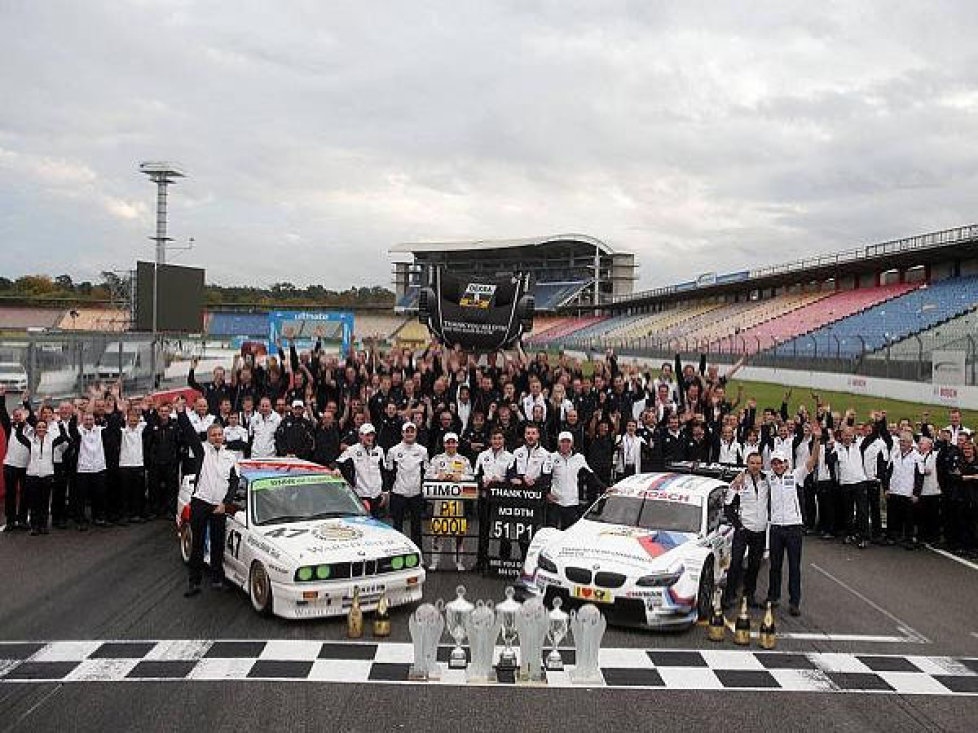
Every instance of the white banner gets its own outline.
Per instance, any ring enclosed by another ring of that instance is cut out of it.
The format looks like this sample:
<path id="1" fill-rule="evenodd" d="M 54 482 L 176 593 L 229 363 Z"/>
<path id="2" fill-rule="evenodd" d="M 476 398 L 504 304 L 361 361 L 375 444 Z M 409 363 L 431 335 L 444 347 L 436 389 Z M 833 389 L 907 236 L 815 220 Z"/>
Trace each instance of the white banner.
<path id="1" fill-rule="evenodd" d="M 932 354 L 932 381 L 934 385 L 966 385 L 966 352 L 958 350 L 934 350 Z"/>

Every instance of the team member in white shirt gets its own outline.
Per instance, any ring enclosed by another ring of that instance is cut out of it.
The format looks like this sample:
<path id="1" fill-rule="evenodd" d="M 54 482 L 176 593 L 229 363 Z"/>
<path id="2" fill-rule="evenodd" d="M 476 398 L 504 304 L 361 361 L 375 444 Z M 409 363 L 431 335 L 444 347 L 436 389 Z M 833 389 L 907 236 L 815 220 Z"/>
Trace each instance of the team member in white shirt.
<path id="1" fill-rule="evenodd" d="M 54 449 L 69 440 L 65 429 L 59 426 L 57 434 L 50 430 L 46 420 L 38 420 L 34 427 L 21 423 L 16 427 L 15 438 L 30 453 L 26 469 L 26 491 L 30 504 L 30 535 L 48 534 L 48 514 L 54 475 Z"/>
<path id="2" fill-rule="evenodd" d="M 227 415 L 227 425 L 223 428 L 224 436 L 224 444 L 235 456 L 238 461 L 243 460 L 247 455 L 249 447 L 249 433 L 247 429 L 241 425 L 239 414 L 233 411 Z"/>
<path id="3" fill-rule="evenodd" d="M 142 421 L 139 411 L 131 408 L 126 417 L 126 425 L 121 429 L 120 442 L 119 473 L 122 491 L 122 504 L 131 522 L 141 523 L 145 508 L 146 485 L 145 462 L 147 433 L 145 433 L 146 423 Z"/>
<path id="4" fill-rule="evenodd" d="M 573 435 L 567 430 L 558 435 L 558 452 L 552 455 L 552 477 L 550 491 L 547 495 L 548 507 L 548 525 L 564 531 L 579 519 L 582 498 L 603 489 L 603 485 L 590 468 L 584 456 L 573 451 Z M 594 491 L 582 492 L 582 485 L 593 487 Z"/>
<path id="5" fill-rule="evenodd" d="M 63 529 L 67 526 L 68 505 L 69 461 L 72 455 L 67 453 L 70 447 L 70 440 L 61 444 L 54 449 L 54 465 L 55 473 L 52 491 L 51 510 L 52 527 Z M 63 426 L 66 432 L 68 424 L 74 412 L 74 408 L 71 402 L 63 401 L 59 406 L 54 420 L 58 426 Z"/>
<path id="6" fill-rule="evenodd" d="M 453 432 L 448 432 L 443 436 L 444 452 L 432 458 L 425 474 L 425 479 L 436 479 L 440 481 L 454 481 L 471 480 L 473 476 L 472 468 L 468 458 L 457 452 L 459 441 L 458 435 Z M 431 558 L 429 569 L 433 571 L 438 569 L 442 546 L 442 538 L 437 536 L 433 538 Z M 462 573 L 465 569 L 461 554 L 463 542 L 463 537 L 455 537 L 455 559 L 456 569 Z"/>
<path id="7" fill-rule="evenodd" d="M 384 464 L 384 455 L 382 449 L 375 445 L 376 432 L 372 423 L 363 423 L 358 430 L 359 442 L 346 448 L 337 460 L 337 466 L 344 477 L 360 498 L 367 501 L 371 515 L 378 519 L 384 504 L 382 468 Z"/>
<path id="8" fill-rule="evenodd" d="M 552 480 L 552 455 L 540 445 L 540 431 L 536 425 L 529 424 L 524 427 L 524 444 L 513 450 L 513 460 L 507 471 L 507 481 L 514 486 L 523 486 L 540 491 L 543 497 L 549 492 Z M 511 548 L 510 539 L 504 538 L 500 544 L 500 555 L 510 557 Z M 525 559 L 529 544 L 529 537 L 519 539 L 523 559 Z"/>
<path id="9" fill-rule="evenodd" d="M 913 518 L 915 507 L 919 500 L 921 471 L 921 457 L 914 445 L 912 432 L 905 431 L 900 434 L 896 448 L 890 455 L 884 482 L 887 511 L 887 538 L 890 543 L 901 543 L 912 546 L 914 535 L 914 523 Z"/>
<path id="10" fill-rule="evenodd" d="M 917 543 L 933 543 L 939 539 L 940 529 L 940 505 L 942 496 L 937 474 L 937 452 L 933 450 L 933 439 L 924 436 L 920 441 L 918 451 L 920 455 L 919 464 L 919 501 L 917 502 L 915 515 L 917 528 Z"/>
<path id="11" fill-rule="evenodd" d="M 17 426 L 23 424 L 27 417 L 27 410 L 21 407 L 14 408 L 12 415 L 8 415 L 4 401 L 5 389 L 0 386 L 0 421 L 7 439 L 7 445 L 3 463 L 3 474 L 5 490 L 5 532 L 21 529 L 27 529 L 28 511 L 28 501 L 26 489 L 26 468 L 29 461 L 29 451 L 14 437 Z"/>
<path id="12" fill-rule="evenodd" d="M 79 426 L 74 418 L 69 424 L 69 431 L 77 451 L 77 461 L 73 486 L 72 502 L 77 528 L 81 531 L 87 530 L 86 505 L 91 500 L 92 520 L 96 526 L 108 526 L 105 516 L 106 504 L 106 462 L 102 434 L 104 427 L 96 424 L 93 412 L 87 411 L 83 415 Z"/>
<path id="13" fill-rule="evenodd" d="M 390 509 L 393 527 L 404 534 L 404 516 L 408 513 L 411 524 L 411 539 L 420 549 L 422 545 L 421 529 L 424 500 L 421 491 L 423 480 L 429 461 L 428 450 L 417 442 L 417 426 L 412 422 L 405 422 L 401 429 L 402 441 L 388 450 L 385 459 L 385 463 L 390 484 Z"/>
<path id="14" fill-rule="evenodd" d="M 860 550 L 868 547 L 869 535 L 868 499 L 866 485 L 867 480 L 860 446 L 854 441 L 854 429 L 850 426 L 845 426 L 842 431 L 841 442 L 836 443 L 833 453 L 829 457 L 830 465 L 835 467 L 836 475 L 842 491 L 843 507 L 843 515 L 840 522 L 846 529 L 845 543 L 855 543 Z"/>
<path id="15" fill-rule="evenodd" d="M 742 446 L 736 441 L 732 425 L 723 425 L 719 442 L 718 459 L 718 463 L 726 465 L 733 465 L 740 466 L 744 465 L 744 452 Z"/>
<path id="16" fill-rule="evenodd" d="M 789 613 L 793 616 L 800 615 L 801 587 L 801 561 L 803 538 L 803 517 L 799 499 L 799 491 L 808 476 L 816 466 L 821 446 L 820 439 L 822 429 L 816 424 L 812 429 L 814 439 L 812 450 L 805 464 L 789 470 L 790 457 L 786 453 L 777 451 L 771 455 L 772 471 L 765 476 L 770 494 L 769 574 L 768 599 L 774 607 L 780 603 L 783 560 L 786 553 L 788 558 Z"/>
<path id="17" fill-rule="evenodd" d="M 480 512 L 480 531 L 478 555 L 481 569 L 486 570 L 489 543 L 489 514 L 488 509 L 490 488 L 504 486 L 508 483 L 506 477 L 508 469 L 513 460 L 513 454 L 505 449 L 505 432 L 495 428 L 490 435 L 490 447 L 480 453 L 476 458 L 475 476 L 480 488 L 479 508 Z M 508 551 L 506 557 L 510 559 Z"/>
<path id="18" fill-rule="evenodd" d="M 744 594 L 750 605 L 757 607 L 755 596 L 756 584 L 764 550 L 766 532 L 769 520 L 769 485 L 762 471 L 763 459 L 760 453 L 752 452 L 747 457 L 747 468 L 730 483 L 725 499 L 725 512 L 728 522 L 735 528 L 733 540 L 731 562 L 721 605 L 726 609 L 733 605 L 740 591 L 741 578 L 743 580 Z M 744 567 L 745 553 L 748 562 L 745 574 Z"/>
<path id="19" fill-rule="evenodd" d="M 642 459 L 642 447 L 644 443 L 641 437 L 637 435 L 637 423 L 635 419 L 629 418 L 626 423 L 626 429 L 623 435 L 619 436 L 615 454 L 615 471 L 618 478 L 630 476 L 641 471 Z"/>
<path id="20" fill-rule="evenodd" d="M 547 420 L 547 405 L 545 397 L 541 393 L 541 383 L 539 379 L 535 377 L 531 377 L 529 381 L 530 393 L 524 396 L 521 401 L 521 407 L 525 421 L 529 422 L 533 420 L 533 408 L 537 406 L 542 407 L 543 411 L 542 420 Z"/>
<path id="21" fill-rule="evenodd" d="M 859 445 L 863 455 L 863 462 L 866 479 L 868 514 L 870 525 L 870 536 L 873 541 L 877 542 L 883 539 L 883 531 L 881 523 L 881 496 L 882 474 L 886 469 L 889 459 L 889 449 L 887 444 L 878 432 L 878 415 L 874 413 L 872 422 L 866 422 L 863 427 L 863 438 Z"/>
<path id="22" fill-rule="evenodd" d="M 196 476 L 190 502 L 190 522 L 192 545 L 189 566 L 188 590 L 183 594 L 189 598 L 199 594 L 203 571 L 205 533 L 209 533 L 211 588 L 218 589 L 225 588 L 223 562 L 226 534 L 226 507 L 233 506 L 239 479 L 235 455 L 223 446 L 223 429 L 219 423 L 212 423 L 207 430 L 206 441 L 201 441 L 182 405 L 178 410 L 178 424 L 181 429 L 196 463 Z"/>
<path id="23" fill-rule="evenodd" d="M 272 404 L 270 398 L 264 397 L 260 401 L 258 414 L 253 416 L 249 422 L 249 431 L 251 438 L 251 458 L 270 458 L 276 456 L 275 434 L 281 422 L 280 414 L 272 410 Z"/>

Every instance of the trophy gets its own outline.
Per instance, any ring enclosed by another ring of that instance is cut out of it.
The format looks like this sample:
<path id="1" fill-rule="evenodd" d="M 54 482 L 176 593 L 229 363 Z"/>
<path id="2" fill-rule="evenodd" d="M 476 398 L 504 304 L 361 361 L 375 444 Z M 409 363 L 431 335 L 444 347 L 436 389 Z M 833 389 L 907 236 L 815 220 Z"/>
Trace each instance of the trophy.
<path id="1" fill-rule="evenodd" d="M 466 635 L 466 623 L 474 608 L 473 604 L 464 599 L 466 592 L 464 585 L 459 585 L 456 590 L 456 599 L 445 605 L 445 621 L 448 632 L 455 642 L 455 646 L 450 655 L 449 664 L 449 669 L 464 669 L 467 665 L 466 653 L 461 645 Z"/>
<path id="2" fill-rule="evenodd" d="M 513 646 L 517 636 L 516 615 L 522 605 L 514 599 L 515 592 L 513 586 L 507 586 L 505 590 L 506 599 L 496 606 L 496 616 L 501 633 L 504 647 L 501 653 L 497 667 L 497 680 L 502 672 L 504 677 L 515 673 L 517 666 L 517 656 Z"/>
<path id="3" fill-rule="evenodd" d="M 541 598 L 534 596 L 524 602 L 517 612 L 515 622 L 519 637 L 521 666 L 519 679 L 523 682 L 536 682 L 545 681 L 545 675 L 542 669 L 543 648 L 548 628 L 548 616 L 546 608 Z"/>
<path id="4" fill-rule="evenodd" d="M 607 625 L 606 620 L 594 604 L 587 604 L 570 615 L 570 626 L 574 641 L 576 661 L 575 667 L 569 674 L 571 681 L 576 684 L 600 684 L 603 680 L 599 667 L 599 653 L 601 641 Z"/>
<path id="5" fill-rule="evenodd" d="M 414 654 L 414 662 L 409 671 L 409 679 L 416 681 L 440 680 L 440 670 L 437 663 L 437 647 L 444 629 L 444 620 L 439 606 L 426 603 L 418 607 L 409 618 L 409 631 L 412 639 Z"/>
<path id="6" fill-rule="evenodd" d="M 567 634 L 569 626 L 569 615 L 561 609 L 562 603 L 561 597 L 555 597 L 553 601 L 553 609 L 548 615 L 548 634 L 551 641 L 552 649 L 546 660 L 546 669 L 554 671 L 563 670 L 563 660 L 558 647 Z"/>
<path id="7" fill-rule="evenodd" d="M 488 682 L 490 677 L 496 639 L 499 635 L 499 626 L 493 606 L 492 601 L 485 602 L 478 600 L 475 605 L 474 609 L 465 620 L 465 630 L 471 654 L 471 661 L 467 670 L 467 682 L 472 683 Z"/>

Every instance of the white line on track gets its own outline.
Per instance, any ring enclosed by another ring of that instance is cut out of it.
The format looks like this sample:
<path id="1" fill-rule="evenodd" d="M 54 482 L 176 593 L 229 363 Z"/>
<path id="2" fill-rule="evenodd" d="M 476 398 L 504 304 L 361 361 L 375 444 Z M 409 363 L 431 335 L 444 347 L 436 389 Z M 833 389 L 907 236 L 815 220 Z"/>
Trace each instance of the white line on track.
<path id="1" fill-rule="evenodd" d="M 908 637 L 904 640 L 921 643 L 930 643 L 929 639 L 916 631 L 909 625 L 881 606 L 870 599 L 859 591 L 812 562 L 811 567 L 849 592 L 897 624 L 897 630 L 903 632 Z"/>
<path id="2" fill-rule="evenodd" d="M 978 570 L 978 564 L 957 556 L 951 553 L 926 543 L 926 547 L 933 552 L 967 567 L 973 570 Z"/>

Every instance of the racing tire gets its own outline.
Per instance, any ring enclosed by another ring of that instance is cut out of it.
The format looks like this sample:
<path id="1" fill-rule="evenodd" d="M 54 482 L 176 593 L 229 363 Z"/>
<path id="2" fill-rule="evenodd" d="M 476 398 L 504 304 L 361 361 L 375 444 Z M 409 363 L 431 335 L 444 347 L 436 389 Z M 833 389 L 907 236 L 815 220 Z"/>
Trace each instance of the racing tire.
<path id="1" fill-rule="evenodd" d="M 271 616 L 273 604 L 271 583 L 267 571 L 261 563 L 256 561 L 252 564 L 248 581 L 248 591 L 252 606 L 257 613 L 262 616 Z"/>
<path id="2" fill-rule="evenodd" d="M 699 620 L 709 620 L 712 611 L 713 597 L 715 586 L 715 577 L 714 562 L 711 556 L 704 566 L 700 576 L 700 580 L 697 598 L 697 611 Z"/>
<path id="3" fill-rule="evenodd" d="M 193 535 L 191 527 L 189 523 L 184 523 L 181 527 L 179 532 L 180 552 L 182 560 L 185 564 L 189 565 L 190 561 L 192 547 Z"/>

